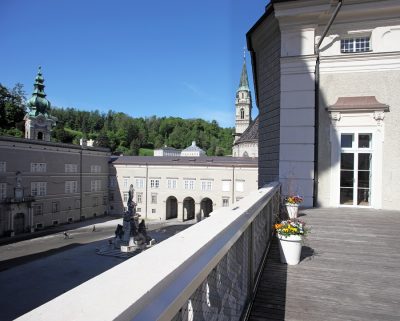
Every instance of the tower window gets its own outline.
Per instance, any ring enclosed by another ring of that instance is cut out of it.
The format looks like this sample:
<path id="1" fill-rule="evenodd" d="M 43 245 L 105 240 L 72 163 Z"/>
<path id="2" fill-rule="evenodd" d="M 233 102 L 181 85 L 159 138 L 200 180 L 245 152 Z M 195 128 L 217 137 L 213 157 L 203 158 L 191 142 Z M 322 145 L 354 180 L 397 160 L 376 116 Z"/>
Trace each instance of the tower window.
<path id="1" fill-rule="evenodd" d="M 244 110 L 242 107 L 240 110 L 240 119 L 244 119 Z"/>

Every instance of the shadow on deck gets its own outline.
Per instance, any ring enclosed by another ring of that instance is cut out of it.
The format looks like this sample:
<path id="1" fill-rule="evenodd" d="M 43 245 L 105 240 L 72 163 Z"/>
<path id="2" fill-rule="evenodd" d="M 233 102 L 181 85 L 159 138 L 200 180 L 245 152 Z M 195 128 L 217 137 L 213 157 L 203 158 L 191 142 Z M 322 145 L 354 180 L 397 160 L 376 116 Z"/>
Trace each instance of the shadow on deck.
<path id="1" fill-rule="evenodd" d="M 275 238 L 272 244 L 249 319 L 253 321 L 268 320 L 305 320 L 309 321 L 364 320 L 400 320 L 400 232 L 400 211 L 382 211 L 366 209 L 342 209 L 310 209 L 301 211 L 301 217 L 312 230 L 303 247 L 301 263 L 296 266 L 289 266 L 280 263 L 278 244 Z"/>

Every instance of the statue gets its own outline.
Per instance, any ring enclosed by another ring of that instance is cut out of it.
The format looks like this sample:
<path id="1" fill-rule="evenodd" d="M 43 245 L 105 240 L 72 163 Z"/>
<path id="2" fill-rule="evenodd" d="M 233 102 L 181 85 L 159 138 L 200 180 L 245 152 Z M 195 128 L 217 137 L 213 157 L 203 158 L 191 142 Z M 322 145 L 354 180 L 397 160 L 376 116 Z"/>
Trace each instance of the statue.
<path id="1" fill-rule="evenodd" d="M 146 245 L 150 243 L 151 239 L 147 234 L 145 223 L 143 219 L 139 224 L 139 220 L 140 214 L 136 214 L 136 203 L 133 201 L 134 197 L 134 189 L 131 183 L 128 194 L 127 206 L 127 210 L 124 214 L 123 219 L 123 226 L 119 225 L 116 232 L 116 239 L 119 233 L 119 239 L 122 241 L 121 250 L 130 252 L 139 249 L 143 250 L 146 246 Z"/>

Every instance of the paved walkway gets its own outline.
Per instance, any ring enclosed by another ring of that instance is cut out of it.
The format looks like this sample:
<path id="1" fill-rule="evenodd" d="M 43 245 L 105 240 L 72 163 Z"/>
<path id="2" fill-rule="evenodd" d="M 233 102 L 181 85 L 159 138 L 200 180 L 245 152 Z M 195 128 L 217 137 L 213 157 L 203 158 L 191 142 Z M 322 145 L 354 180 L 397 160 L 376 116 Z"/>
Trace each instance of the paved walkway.
<path id="1" fill-rule="evenodd" d="M 279 263 L 279 252 L 276 238 L 272 245 L 249 320 L 253 321 L 268 320 L 345 321 L 400 320 L 400 212 L 353 209 L 313 209 L 301 211 L 302 218 L 313 229 L 303 248 L 300 265 L 290 266 Z"/>
<path id="2" fill-rule="evenodd" d="M 125 255 L 115 256 L 117 255 L 106 256 L 97 254 L 100 248 L 108 247 L 108 240 L 114 236 L 116 224 L 121 223 L 121 219 L 96 224 L 96 232 L 92 232 L 92 225 L 67 231 L 71 235 L 71 239 L 64 239 L 63 232 L 11 244 L 0 246 L 0 321 L 9 321 L 39 306 L 122 262 L 129 257 Z M 157 240 L 157 244 L 162 241 L 190 226 L 194 222 L 186 222 L 182 223 L 170 221 L 162 227 L 159 222 L 148 222 L 149 235 Z"/>

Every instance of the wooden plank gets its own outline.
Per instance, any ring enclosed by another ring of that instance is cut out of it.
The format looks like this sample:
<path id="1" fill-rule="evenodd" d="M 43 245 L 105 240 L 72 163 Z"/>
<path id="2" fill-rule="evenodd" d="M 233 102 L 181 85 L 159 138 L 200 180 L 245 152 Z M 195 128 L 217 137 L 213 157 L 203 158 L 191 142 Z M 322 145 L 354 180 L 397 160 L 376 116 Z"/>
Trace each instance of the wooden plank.
<path id="1" fill-rule="evenodd" d="M 303 247 L 303 258 L 298 266 L 289 266 L 280 263 L 277 239 L 274 238 L 249 319 L 253 321 L 266 320 L 364 320 L 400 320 L 400 232 L 400 212 L 342 208 L 340 209 L 312 209 L 300 211 L 301 217 L 313 230 Z"/>

